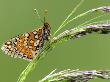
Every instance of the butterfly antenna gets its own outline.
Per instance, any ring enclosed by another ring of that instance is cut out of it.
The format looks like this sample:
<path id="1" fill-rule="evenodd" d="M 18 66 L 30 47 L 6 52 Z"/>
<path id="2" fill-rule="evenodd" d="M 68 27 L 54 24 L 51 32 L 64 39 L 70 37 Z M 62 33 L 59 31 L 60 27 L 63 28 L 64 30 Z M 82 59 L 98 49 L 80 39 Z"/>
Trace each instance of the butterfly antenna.
<path id="1" fill-rule="evenodd" d="M 45 15 L 44 17 L 44 24 L 45 22 Z"/>
<path id="2" fill-rule="evenodd" d="M 45 10 L 44 13 L 44 23 L 45 23 L 47 15 L 48 15 L 48 10 Z"/>
<path id="3" fill-rule="evenodd" d="M 38 18 L 40 19 L 42 23 L 44 23 L 39 14 L 37 9 L 34 9 L 34 14 L 37 14 Z"/>

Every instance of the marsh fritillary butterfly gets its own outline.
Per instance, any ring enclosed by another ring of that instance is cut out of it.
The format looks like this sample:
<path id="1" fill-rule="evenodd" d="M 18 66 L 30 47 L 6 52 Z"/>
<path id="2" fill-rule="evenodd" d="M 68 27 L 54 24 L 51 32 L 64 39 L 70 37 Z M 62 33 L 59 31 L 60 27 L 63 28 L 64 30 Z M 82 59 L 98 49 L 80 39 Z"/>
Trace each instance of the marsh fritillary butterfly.
<path id="1" fill-rule="evenodd" d="M 10 56 L 15 58 L 18 57 L 28 60 L 30 60 L 34 59 L 43 47 L 46 40 L 48 40 L 50 37 L 50 26 L 48 22 L 44 22 L 44 24 L 41 28 L 40 26 L 39 28 L 34 30 L 30 32 L 27 32 L 23 34 L 17 36 L 13 38 L 12 38 L 3 44 L 1 48 L 5 53 L 6 54 L 10 55 Z"/>

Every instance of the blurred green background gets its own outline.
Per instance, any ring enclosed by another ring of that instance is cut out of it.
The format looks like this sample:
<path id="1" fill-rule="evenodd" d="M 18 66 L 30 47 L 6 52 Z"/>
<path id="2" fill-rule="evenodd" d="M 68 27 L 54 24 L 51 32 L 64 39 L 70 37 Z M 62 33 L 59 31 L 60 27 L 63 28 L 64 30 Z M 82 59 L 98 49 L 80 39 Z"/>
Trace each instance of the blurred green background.
<path id="1" fill-rule="evenodd" d="M 56 46 L 44 59 L 39 62 L 35 69 L 35 70 L 30 73 L 25 81 L 26 82 L 36 82 L 45 76 L 53 70 L 58 68 L 58 71 L 66 69 L 78 69 L 82 70 L 103 69 L 110 69 L 110 34 L 106 35 L 92 34 L 80 38 L 75 40 L 71 40 L 57 45 Z M 43 25 L 41 21 L 38 19 L 37 15 L 34 15 L 34 8 L 38 9 L 39 13 L 42 18 L 44 17 L 44 10 L 47 9 L 48 11 L 48 16 L 46 19 L 51 25 L 51 33 L 53 34 L 57 29 L 62 22 L 72 10 L 79 2 L 81 0 L 0 0 L 0 46 L 4 42 L 12 37 L 25 32 L 30 31 L 36 28 L 39 26 Z M 17 59 L 12 58 L 6 55 L 0 50 L 0 82 L 16 82 L 20 74 L 25 68 L 28 64 L 29 62 L 25 60 L 17 58 Z M 73 17 L 90 9 L 102 6 L 109 5 L 110 5 L 110 0 L 85 0 L 85 1 L 76 12 L 72 17 Z M 59 33 L 67 29 L 72 28 L 92 18 L 101 14 L 96 12 L 85 16 L 72 22 L 62 29 Z M 95 20 L 96 21 L 108 20 L 110 19 L 110 15 L 107 15 L 102 17 Z M 94 79 L 96 80 L 92 80 L 89 82 L 110 82 L 110 81 L 106 80 L 98 79 Z"/>

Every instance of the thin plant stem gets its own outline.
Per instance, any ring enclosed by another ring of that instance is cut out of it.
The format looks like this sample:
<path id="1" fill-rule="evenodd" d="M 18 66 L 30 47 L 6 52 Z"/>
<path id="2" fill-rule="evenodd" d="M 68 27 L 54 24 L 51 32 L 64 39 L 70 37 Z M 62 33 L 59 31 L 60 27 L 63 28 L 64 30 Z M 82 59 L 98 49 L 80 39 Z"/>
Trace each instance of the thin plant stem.
<path id="1" fill-rule="evenodd" d="M 81 24 L 77 26 L 77 28 L 82 26 L 96 19 L 104 16 L 110 13 L 105 14 L 107 13 L 100 15 L 89 20 L 84 22 L 84 23 Z"/>
<path id="2" fill-rule="evenodd" d="M 53 35 L 54 36 L 57 32 L 63 28 L 63 26 L 68 19 L 73 15 L 78 8 L 84 1 L 85 0 L 81 0 L 79 3 L 79 4 L 76 5 L 76 6 L 72 11 L 62 23 L 59 27 L 55 32 Z"/>
<path id="3" fill-rule="evenodd" d="M 65 23 L 62 27 L 66 26 L 68 24 L 74 20 L 83 16 L 86 15 L 92 11 L 90 10 L 86 12 L 78 15 Z"/>
<path id="4" fill-rule="evenodd" d="M 24 82 L 24 80 L 25 80 L 27 75 L 28 75 L 30 71 L 34 69 L 35 63 L 34 59 L 33 61 L 31 61 L 25 69 L 24 71 L 23 69 L 23 71 L 20 75 L 17 81 L 18 82 Z"/>
<path id="5" fill-rule="evenodd" d="M 64 27 L 65 26 L 76 19 L 86 15 L 95 11 L 99 11 L 97 10 L 105 12 L 110 12 L 110 7 L 109 9 L 110 6 L 103 6 L 105 7 L 101 7 L 89 10 L 81 14 L 80 14 L 68 21 L 64 24 L 61 26 Z"/>
<path id="6" fill-rule="evenodd" d="M 45 77 L 40 81 L 38 82 L 42 82 L 48 79 L 48 77 L 52 75 L 56 70 L 56 69 L 51 72 Z"/>

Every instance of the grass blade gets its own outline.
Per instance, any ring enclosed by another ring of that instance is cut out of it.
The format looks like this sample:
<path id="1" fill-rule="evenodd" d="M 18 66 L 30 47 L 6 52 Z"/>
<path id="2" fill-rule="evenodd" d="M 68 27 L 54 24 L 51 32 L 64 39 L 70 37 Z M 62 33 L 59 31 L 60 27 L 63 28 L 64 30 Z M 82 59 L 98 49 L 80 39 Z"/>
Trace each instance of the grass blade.
<path id="1" fill-rule="evenodd" d="M 63 28 L 63 26 L 68 19 L 74 14 L 77 9 L 84 1 L 85 0 L 81 0 L 79 4 L 76 5 L 76 6 L 72 11 L 62 23 L 53 35 L 54 36 L 57 32 Z"/>

